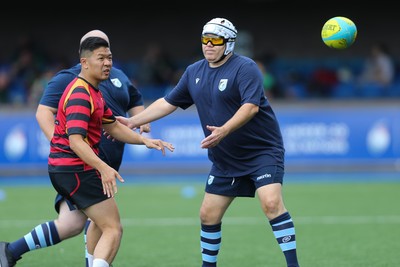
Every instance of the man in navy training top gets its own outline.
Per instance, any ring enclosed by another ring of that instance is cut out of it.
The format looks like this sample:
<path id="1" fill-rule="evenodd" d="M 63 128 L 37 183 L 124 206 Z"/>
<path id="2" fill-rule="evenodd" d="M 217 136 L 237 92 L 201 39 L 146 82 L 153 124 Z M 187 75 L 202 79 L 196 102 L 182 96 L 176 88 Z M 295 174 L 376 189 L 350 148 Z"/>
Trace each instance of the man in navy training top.
<path id="1" fill-rule="evenodd" d="M 130 118 L 118 117 L 116 118 L 130 127 L 135 127 L 161 118 L 175 111 L 178 107 L 185 109 L 195 104 L 205 137 L 201 142 L 200 147 L 208 150 L 208 157 L 212 164 L 205 186 L 205 192 L 200 211 L 201 232 L 200 233 L 202 261 L 202 267 L 217 267 L 217 258 L 221 243 L 223 216 L 235 197 L 254 197 L 257 192 L 263 212 L 268 219 L 275 237 L 284 255 L 287 266 L 298 267 L 296 240 L 294 223 L 283 202 L 282 191 L 284 172 L 284 145 L 278 121 L 270 104 L 264 94 L 262 73 L 253 59 L 233 53 L 237 34 L 237 30 L 229 20 L 222 18 L 215 18 L 204 25 L 201 37 L 202 47 L 204 58 L 188 66 L 175 88 L 164 97 L 155 101 L 142 112 Z"/>

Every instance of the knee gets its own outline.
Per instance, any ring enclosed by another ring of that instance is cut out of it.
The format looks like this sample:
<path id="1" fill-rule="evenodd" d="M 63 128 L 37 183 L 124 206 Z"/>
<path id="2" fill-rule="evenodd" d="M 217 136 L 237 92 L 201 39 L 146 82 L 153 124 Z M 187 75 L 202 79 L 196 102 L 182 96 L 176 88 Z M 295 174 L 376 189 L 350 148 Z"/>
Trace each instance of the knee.
<path id="1" fill-rule="evenodd" d="M 274 216 L 283 212 L 284 208 L 284 206 L 282 200 L 279 198 L 270 198 L 272 199 L 268 199 L 262 202 L 262 207 L 263 211 L 269 218 Z"/>
<path id="2" fill-rule="evenodd" d="M 110 233 L 114 236 L 120 238 L 122 238 L 123 233 L 123 229 L 122 224 L 119 223 L 119 224 L 116 223 L 112 225 L 113 226 L 102 228 L 98 228 L 102 230 L 102 232 L 108 231 Z"/>
<path id="3" fill-rule="evenodd" d="M 123 233 L 123 229 L 122 225 L 118 224 L 120 225 L 118 225 L 114 228 L 111 229 L 111 235 L 116 239 L 114 240 L 118 240 L 121 241 L 122 239 Z"/>
<path id="4" fill-rule="evenodd" d="M 203 224 L 212 224 L 215 222 L 212 219 L 212 215 L 210 211 L 208 211 L 205 207 L 201 207 L 199 212 L 200 222 Z"/>
<path id="5" fill-rule="evenodd" d="M 80 223 L 82 222 L 75 220 L 69 220 L 57 219 L 54 221 L 60 238 L 62 240 L 73 237 L 78 235 L 83 231 L 84 227 L 84 222 Z"/>
<path id="6" fill-rule="evenodd" d="M 200 221 L 203 224 L 209 225 L 212 225 L 220 223 L 223 215 L 224 214 L 217 209 L 208 209 L 204 207 L 203 207 L 201 208 L 200 209 L 200 215 L 199 213 Z"/>

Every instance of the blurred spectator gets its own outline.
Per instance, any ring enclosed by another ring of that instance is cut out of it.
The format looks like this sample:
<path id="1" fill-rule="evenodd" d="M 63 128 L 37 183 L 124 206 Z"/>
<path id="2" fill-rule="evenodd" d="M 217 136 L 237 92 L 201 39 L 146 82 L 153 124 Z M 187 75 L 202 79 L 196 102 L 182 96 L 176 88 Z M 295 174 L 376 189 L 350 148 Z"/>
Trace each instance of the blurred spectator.
<path id="1" fill-rule="evenodd" d="M 307 97 L 308 97 L 308 95 L 305 78 L 299 71 L 293 69 L 291 70 L 290 70 L 285 74 L 283 88 L 284 93 L 284 97 L 288 99 L 303 99 Z"/>
<path id="2" fill-rule="evenodd" d="M 308 96 L 314 98 L 327 98 L 331 97 L 334 89 L 338 82 L 338 78 L 335 71 L 323 66 L 318 66 L 314 71 L 311 76 L 308 86 L 307 91 L 308 89 Z"/>
<path id="3" fill-rule="evenodd" d="M 0 103 L 7 103 L 7 91 L 9 83 L 9 67 L 5 64 L 0 66 Z"/>
<path id="4" fill-rule="evenodd" d="M 352 98 L 356 97 L 354 82 L 354 78 L 353 71 L 354 71 L 350 66 L 344 65 L 338 68 L 336 72 L 337 80 L 337 82 L 334 87 L 333 87 L 331 96 L 334 98 Z"/>
<path id="5" fill-rule="evenodd" d="M 354 81 L 354 76 L 351 67 L 344 65 L 345 66 L 341 66 L 338 68 L 336 73 L 337 77 L 339 83 L 353 83 Z"/>
<path id="6" fill-rule="evenodd" d="M 254 40 L 253 36 L 251 32 L 244 29 L 238 33 L 235 46 L 235 53 L 246 56 L 252 58 L 254 57 Z"/>
<path id="7" fill-rule="evenodd" d="M 57 60 L 52 60 L 52 62 L 48 62 L 44 68 L 34 79 L 31 86 L 28 91 L 27 106 L 28 107 L 36 109 L 43 94 L 44 90 L 48 83 L 54 75 L 58 72 L 63 69 L 69 68 L 71 64 L 66 58 L 60 58 Z"/>
<path id="8" fill-rule="evenodd" d="M 268 99 L 274 98 L 276 90 L 275 89 L 276 85 L 276 81 L 274 77 L 271 73 L 272 72 L 268 71 L 266 66 L 262 60 L 258 59 L 255 60 L 263 76 L 263 83 L 265 95 L 266 95 Z"/>
<path id="9" fill-rule="evenodd" d="M 174 65 L 168 56 L 162 48 L 158 43 L 153 43 L 148 46 L 146 52 L 141 60 L 139 66 L 140 70 L 137 76 L 137 82 L 140 87 L 158 87 L 162 88 L 168 86 L 169 86 L 175 70 Z"/>
<path id="10" fill-rule="evenodd" d="M 9 104 L 18 104 L 23 105 L 27 103 L 29 92 L 34 80 L 39 76 L 46 65 L 46 59 L 43 53 L 38 48 L 33 40 L 30 36 L 22 35 L 16 46 L 15 52 L 12 54 L 9 65 L 6 69 L 7 80 L 2 85 L 6 100 Z"/>
<path id="11" fill-rule="evenodd" d="M 165 87 L 164 95 L 168 94 L 176 85 L 179 81 L 185 70 L 185 68 L 181 67 L 174 71 L 174 72 L 171 78 L 170 83 L 169 85 Z"/>
<path id="12" fill-rule="evenodd" d="M 42 95 L 47 84 L 56 73 L 57 71 L 62 69 L 54 67 L 49 67 L 40 74 L 33 82 L 31 88 L 30 88 L 27 102 L 27 106 L 36 109 L 42 96 Z"/>
<path id="13" fill-rule="evenodd" d="M 393 59 L 386 44 L 380 43 L 375 43 L 370 49 L 370 53 L 368 57 L 365 61 L 363 69 L 359 77 L 358 82 L 358 93 L 362 96 L 384 96 L 387 92 L 394 81 L 395 75 L 395 64 Z"/>

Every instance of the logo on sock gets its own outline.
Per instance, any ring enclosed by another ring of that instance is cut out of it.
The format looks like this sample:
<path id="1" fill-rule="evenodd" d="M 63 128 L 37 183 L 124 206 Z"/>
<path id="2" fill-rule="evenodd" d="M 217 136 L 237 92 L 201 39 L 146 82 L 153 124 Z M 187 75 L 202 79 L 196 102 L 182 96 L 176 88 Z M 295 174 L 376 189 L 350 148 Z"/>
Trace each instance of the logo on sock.
<path id="1" fill-rule="evenodd" d="M 285 243 L 289 242 L 291 240 L 291 236 L 286 236 L 282 238 L 282 242 Z"/>

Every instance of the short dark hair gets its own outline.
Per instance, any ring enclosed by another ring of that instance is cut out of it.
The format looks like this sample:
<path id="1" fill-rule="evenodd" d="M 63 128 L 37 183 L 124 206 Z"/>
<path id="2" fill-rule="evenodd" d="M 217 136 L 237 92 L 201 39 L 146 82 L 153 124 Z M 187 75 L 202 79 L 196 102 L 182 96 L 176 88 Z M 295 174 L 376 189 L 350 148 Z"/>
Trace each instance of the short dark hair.
<path id="1" fill-rule="evenodd" d="M 83 53 L 88 51 L 92 52 L 98 48 L 101 47 L 109 47 L 109 43 L 104 39 L 99 37 L 88 37 L 81 43 L 79 51 L 80 56 L 82 56 Z"/>

